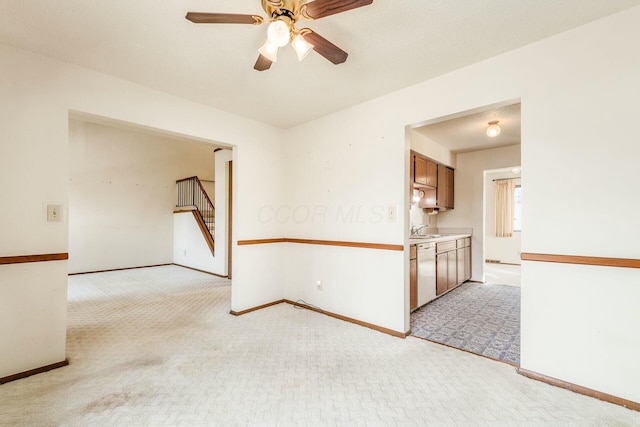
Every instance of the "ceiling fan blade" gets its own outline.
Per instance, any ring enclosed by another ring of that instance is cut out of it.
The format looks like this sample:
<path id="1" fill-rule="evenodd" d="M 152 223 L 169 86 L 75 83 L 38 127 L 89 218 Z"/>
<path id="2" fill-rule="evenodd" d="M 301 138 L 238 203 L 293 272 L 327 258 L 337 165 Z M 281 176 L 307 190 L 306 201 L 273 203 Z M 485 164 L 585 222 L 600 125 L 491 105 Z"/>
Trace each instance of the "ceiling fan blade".
<path id="1" fill-rule="evenodd" d="M 317 19 L 343 12 L 353 9 L 369 5 L 374 1 L 372 0 L 315 0 L 304 5 L 302 10 L 303 16 L 309 19 Z"/>
<path id="2" fill-rule="evenodd" d="M 263 71 L 268 70 L 271 66 L 272 65 L 272 61 L 260 54 L 254 66 L 254 69 L 258 71 Z"/>
<path id="3" fill-rule="evenodd" d="M 185 18 L 193 23 L 235 24 L 252 24 L 259 25 L 264 21 L 262 17 L 253 15 L 237 14 L 213 13 L 188 12 Z"/>
<path id="4" fill-rule="evenodd" d="M 346 61 L 348 53 L 344 51 L 318 34 L 307 28 L 300 30 L 305 40 L 312 44 L 314 50 L 334 64 L 340 64 Z"/>

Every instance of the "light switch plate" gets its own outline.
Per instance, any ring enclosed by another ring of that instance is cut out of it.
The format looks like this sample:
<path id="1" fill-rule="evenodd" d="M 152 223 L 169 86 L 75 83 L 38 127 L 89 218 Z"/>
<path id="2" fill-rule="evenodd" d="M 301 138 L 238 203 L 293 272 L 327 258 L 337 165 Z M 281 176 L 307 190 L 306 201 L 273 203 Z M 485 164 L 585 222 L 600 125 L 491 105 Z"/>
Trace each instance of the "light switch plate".
<path id="1" fill-rule="evenodd" d="M 387 222 L 396 222 L 397 220 L 397 206 L 391 205 L 387 207 Z"/>
<path id="2" fill-rule="evenodd" d="M 60 204 L 52 204 L 48 203 L 46 206 L 46 218 L 47 222 L 61 222 L 62 220 L 62 205 Z"/>

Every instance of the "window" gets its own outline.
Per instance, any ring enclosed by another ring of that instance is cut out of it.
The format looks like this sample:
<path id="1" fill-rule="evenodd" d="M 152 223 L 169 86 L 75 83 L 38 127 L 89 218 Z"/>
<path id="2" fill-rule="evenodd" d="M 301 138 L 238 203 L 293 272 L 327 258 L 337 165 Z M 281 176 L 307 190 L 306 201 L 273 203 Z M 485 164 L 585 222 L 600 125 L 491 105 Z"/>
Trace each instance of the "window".
<path id="1" fill-rule="evenodd" d="M 522 202 L 521 185 L 516 185 L 514 192 L 513 202 L 514 206 L 514 213 L 513 232 L 521 232 L 522 222 Z"/>

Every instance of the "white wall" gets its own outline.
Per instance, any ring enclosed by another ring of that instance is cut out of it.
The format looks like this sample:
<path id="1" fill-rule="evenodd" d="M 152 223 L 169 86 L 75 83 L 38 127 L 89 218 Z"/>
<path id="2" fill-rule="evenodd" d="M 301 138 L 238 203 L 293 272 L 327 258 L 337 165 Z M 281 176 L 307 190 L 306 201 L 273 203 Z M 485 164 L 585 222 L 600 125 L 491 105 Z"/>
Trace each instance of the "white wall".
<path id="1" fill-rule="evenodd" d="M 417 203 L 411 205 L 409 214 L 410 218 L 409 223 L 409 229 L 410 231 L 412 226 L 420 227 L 422 225 L 426 225 L 426 228 L 437 228 L 438 226 L 437 218 L 438 218 L 437 214 L 429 215 L 426 210 L 419 207 Z M 418 232 L 425 234 L 425 229 L 422 229 Z"/>
<path id="2" fill-rule="evenodd" d="M 228 276 L 228 235 L 229 213 L 228 205 L 229 195 L 228 177 L 229 169 L 229 163 L 233 157 L 233 150 L 226 149 L 215 151 L 215 197 L 213 201 L 215 206 L 215 220 L 214 253 L 213 257 L 193 214 L 175 214 L 173 219 L 174 233 L 173 259 L 174 263 L 224 276 Z"/>
<path id="3" fill-rule="evenodd" d="M 176 180 L 196 175 L 202 179 L 214 180 L 214 146 L 204 143 L 164 137 L 148 133 L 70 119 L 69 126 L 70 181 L 69 186 L 69 272 L 73 273 L 173 263 L 173 214 L 176 204 Z"/>
<path id="4" fill-rule="evenodd" d="M 523 214 L 522 252 L 530 252 L 640 258 L 635 230 L 640 229 L 639 202 L 635 197 L 640 153 L 635 122 L 636 102 L 640 95 L 640 51 L 630 46 L 629 41 L 640 39 L 640 6 L 619 14 L 291 129 L 289 137 L 287 204 L 291 206 L 321 205 L 328 213 L 351 204 L 362 205 L 367 212 L 374 205 L 396 204 L 405 213 L 398 224 L 367 220 L 351 223 L 287 221 L 287 236 L 296 237 L 408 244 L 409 212 L 408 194 L 409 144 L 403 127 L 507 100 L 522 100 L 522 150 L 523 184 L 527 190 Z M 545 263 L 524 262 L 522 273 L 522 367 L 627 399 L 640 401 L 640 373 L 634 361 L 640 359 L 640 346 L 634 325 L 640 324 L 640 312 L 619 302 L 640 300 L 639 271 L 608 267 L 601 276 L 588 274 L 593 267 L 570 265 L 562 266 L 563 275 L 557 275 L 559 266 Z M 365 317 L 371 322 L 399 331 L 408 329 L 408 255 L 401 259 L 396 253 L 360 250 L 351 255 L 338 248 L 325 248 L 323 256 L 337 260 L 339 254 L 352 261 L 317 271 L 310 267 L 320 263 L 311 249 L 302 255 L 297 245 L 285 247 L 285 258 L 296 257 L 297 263 L 286 266 L 286 296 L 290 298 L 311 294 L 309 302 L 344 315 Z M 482 228 L 481 207 L 460 205 L 469 190 L 482 194 L 482 177 L 472 189 L 459 188 L 461 182 L 473 183 L 475 166 L 470 156 L 458 155 L 455 210 L 438 217 L 438 227 L 458 226 Z M 309 290 L 315 280 L 328 273 L 332 277 L 355 277 L 327 298 Z M 366 270 L 367 283 L 351 274 L 353 266 Z M 576 348 L 570 345 L 572 335 L 584 338 Z M 476 239 L 474 243 L 474 260 L 480 259 L 477 250 L 482 247 Z M 558 346 L 558 331 L 564 332 L 565 344 Z M 616 202 L 602 209 L 601 197 Z M 605 348 L 611 358 L 607 362 L 600 356 Z M 483 273 L 474 263 L 474 278 Z M 605 223 L 611 227 L 593 227 Z"/>
<path id="5" fill-rule="evenodd" d="M 412 129 L 407 130 L 409 136 L 411 149 L 435 161 L 449 166 L 455 168 L 457 164 L 456 161 L 456 155 L 446 148 L 416 131 Z"/>
<path id="6" fill-rule="evenodd" d="M 192 212 L 187 211 L 173 214 L 173 262 L 179 265 L 219 274 L 216 268 L 214 257 Z"/>
<path id="7" fill-rule="evenodd" d="M 215 165 L 216 169 L 215 176 L 215 204 L 216 208 L 215 229 L 215 251 L 214 268 L 213 272 L 224 276 L 228 276 L 228 245 L 229 209 L 228 203 L 229 199 L 229 186 L 228 181 L 230 164 L 233 158 L 233 152 L 230 150 L 220 150 L 215 153 Z"/>
<path id="8" fill-rule="evenodd" d="M 287 203 L 277 216 L 265 209 L 264 221 L 286 222 L 286 237 L 376 243 L 403 244 L 403 236 L 409 231 L 402 213 L 408 211 L 408 182 L 403 172 L 403 167 L 408 158 L 409 145 L 404 146 L 405 126 L 393 126 L 393 121 L 385 115 L 386 110 L 372 109 L 365 105 L 344 111 L 290 130 L 287 152 Z M 285 297 L 292 300 L 302 299 L 325 310 L 372 323 L 402 333 L 409 329 L 404 320 L 404 256 L 402 252 L 371 249 L 327 247 L 318 248 L 295 244 L 285 244 Z M 390 222 L 385 218 L 388 205 L 398 208 L 398 220 Z M 318 279 L 324 282 L 323 291 L 316 290 L 315 283 Z M 395 146 L 400 141 L 401 147 Z"/>
<path id="9" fill-rule="evenodd" d="M 485 216 L 484 239 L 485 244 L 484 253 L 484 259 L 500 261 L 502 263 L 516 264 L 521 265 L 521 231 L 515 231 L 511 237 L 496 237 L 495 232 L 495 183 L 493 180 L 497 179 L 512 178 L 518 177 L 519 173 L 514 175 L 509 168 L 507 171 L 497 171 L 485 173 L 484 181 L 485 203 Z M 514 184 L 521 185 L 521 179 L 516 179 Z M 518 164 L 513 164 L 514 167 L 521 166 Z"/>
<path id="10" fill-rule="evenodd" d="M 259 223 L 258 206 L 283 203 L 282 148 L 283 131 L 209 107 L 152 90 L 112 77 L 0 44 L 0 119 L 0 182 L 15 184 L 0 186 L 1 197 L 0 222 L 1 226 L 0 256 L 9 256 L 69 252 L 68 220 L 53 224 L 44 222 L 43 201 L 61 201 L 66 213 L 69 187 L 69 114 L 98 118 L 156 131 L 166 135 L 234 146 L 235 227 L 237 231 L 233 238 L 254 238 L 261 235 L 280 236 L 285 233 L 282 223 Z M 3 349 L 0 361 L 0 377 L 64 360 L 66 301 L 51 295 L 66 295 L 67 261 L 41 263 L 18 273 L 10 267 L 0 268 L 0 312 L 4 317 L 0 323 L 0 341 L 17 344 Z M 282 255 L 281 247 L 274 247 L 234 247 L 234 266 L 241 271 L 234 275 L 231 308 L 236 311 L 283 298 Z M 26 335 L 30 341 L 21 340 L 20 335 Z"/>
<path id="11" fill-rule="evenodd" d="M 457 168 L 455 172 L 455 192 L 454 209 L 438 214 L 438 225 L 442 228 L 458 228 L 469 227 L 473 228 L 472 243 L 472 280 L 484 282 L 484 236 L 483 232 L 484 220 L 484 170 L 503 168 L 520 164 L 520 144 L 506 147 L 462 153 L 457 154 Z"/>
<path id="12" fill-rule="evenodd" d="M 67 251 L 66 223 L 54 227 L 42 222 L 42 200 L 67 200 L 67 116 L 70 109 L 236 146 L 234 153 L 234 239 L 294 237 L 408 244 L 409 201 L 408 196 L 409 143 L 404 126 L 507 100 L 522 99 L 522 161 L 527 197 L 524 201 L 523 252 L 550 253 L 640 258 L 635 230 L 639 229 L 637 189 L 639 149 L 635 119 L 640 91 L 640 52 L 630 41 L 640 39 L 640 6 L 619 14 L 308 123 L 285 133 L 220 111 L 5 46 L 0 46 L 0 118 L 1 159 L 0 180 L 22 184 L 2 187 L 2 200 L 12 200 L 0 210 L 3 237 L 0 255 Z M 522 272 L 522 367 L 620 397 L 640 402 L 639 339 L 634 325 L 640 324 L 640 312 L 629 304 L 640 299 L 640 271 L 628 269 L 595 267 L 524 262 Z M 236 311 L 274 300 L 311 294 L 310 303 L 398 331 L 408 330 L 408 254 L 390 251 L 325 247 L 322 256 L 331 263 L 323 265 L 312 249 L 293 244 L 234 246 L 234 280 L 231 307 Z M 26 311 L 27 327 L 64 342 L 64 329 L 31 318 L 42 304 L 51 306 L 56 315 L 64 316 L 65 305 L 38 293 L 25 296 L 20 290 L 26 279 L 12 284 L 10 275 L 1 270 L 0 313 L 15 304 Z M 38 364 L 50 360 L 53 350 L 42 343 L 29 347 L 16 347 L 6 359 L 3 372 L 14 372 L 31 351 L 39 352 Z M 265 208 L 319 206 L 328 216 L 317 218 L 264 218 Z M 47 281 L 30 272 L 27 279 L 63 292 L 63 273 L 45 265 Z M 398 206 L 401 218 L 396 222 L 377 221 L 380 206 Z M 324 291 L 309 292 L 318 275 L 342 280 Z M 340 220 L 336 212 L 353 206 L 365 215 Z M 13 340 L 17 330 L 0 323 L 0 340 Z M 594 195 L 615 200 L 615 208 L 602 209 Z M 297 264 L 283 262 L 295 257 Z M 310 268 L 319 263 L 320 271 Z"/>
<path id="13" fill-rule="evenodd" d="M 0 354 L 0 378 L 39 367 L 50 365 L 64 361 L 66 357 L 65 346 L 65 334 L 67 322 L 66 302 L 67 298 L 67 261 L 53 261 L 10 265 L 0 265 L 0 331 L 2 342 Z"/>
<path id="14" fill-rule="evenodd" d="M 214 191 L 215 197 L 213 201 L 215 208 L 214 254 L 213 256 L 192 214 L 175 214 L 173 220 L 174 232 L 173 263 L 213 273 L 222 276 L 228 276 L 228 237 L 229 209 L 228 205 L 229 195 L 228 177 L 229 169 L 233 156 L 232 150 L 224 149 L 215 152 L 215 180 Z"/>

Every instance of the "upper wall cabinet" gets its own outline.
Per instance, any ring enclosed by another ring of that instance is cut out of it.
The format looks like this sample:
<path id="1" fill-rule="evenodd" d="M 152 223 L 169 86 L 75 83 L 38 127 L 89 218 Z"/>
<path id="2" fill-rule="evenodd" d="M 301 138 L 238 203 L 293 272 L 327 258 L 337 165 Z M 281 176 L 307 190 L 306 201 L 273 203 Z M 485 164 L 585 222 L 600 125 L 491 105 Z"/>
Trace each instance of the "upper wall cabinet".
<path id="1" fill-rule="evenodd" d="M 415 154 L 412 154 L 412 158 L 414 163 L 414 174 L 413 178 L 414 186 L 420 186 L 437 187 L 437 164 L 430 160 Z"/>
<path id="2" fill-rule="evenodd" d="M 415 187 L 420 190 L 420 195 L 419 208 L 441 208 L 454 209 L 454 170 L 451 168 L 428 159 L 417 153 L 411 151 L 410 171 L 411 193 Z"/>
<path id="3" fill-rule="evenodd" d="M 438 207 L 452 209 L 454 208 L 454 171 L 452 168 L 438 164 L 438 175 L 437 198 L 436 203 Z"/>

